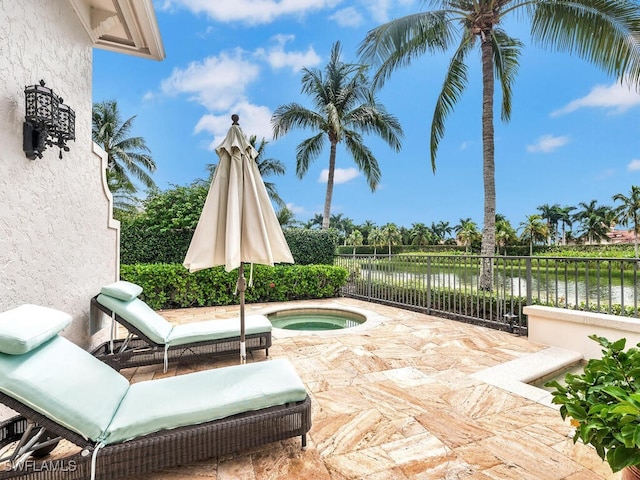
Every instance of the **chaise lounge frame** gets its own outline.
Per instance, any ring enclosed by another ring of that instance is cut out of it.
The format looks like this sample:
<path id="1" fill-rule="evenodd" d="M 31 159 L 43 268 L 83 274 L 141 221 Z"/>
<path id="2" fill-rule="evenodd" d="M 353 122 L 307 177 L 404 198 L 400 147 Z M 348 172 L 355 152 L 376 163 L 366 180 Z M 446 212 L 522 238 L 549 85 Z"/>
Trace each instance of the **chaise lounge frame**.
<path id="1" fill-rule="evenodd" d="M 113 480 L 204 460 L 301 435 L 302 448 L 306 447 L 306 433 L 311 429 L 311 402 L 308 394 L 304 401 L 248 412 L 201 424 L 162 431 L 125 442 L 105 446 L 98 451 L 95 475 L 95 480 Z M 90 478 L 92 454 L 95 447 L 94 443 L 52 421 L 18 401 L 0 392 L 0 402 L 19 413 L 19 415 L 0 423 L 0 448 L 19 441 L 31 421 L 44 428 L 49 432 L 78 446 L 78 451 L 61 458 L 55 456 L 30 460 L 13 469 L 0 472 L 0 479 L 31 480 L 82 480 Z"/>
<path id="2" fill-rule="evenodd" d="M 121 316 L 99 303 L 95 295 L 91 300 L 91 308 L 97 308 L 108 316 L 113 318 L 130 332 L 126 339 L 113 339 L 113 353 L 110 341 L 105 342 L 93 350 L 92 354 L 105 363 L 117 370 L 133 367 L 161 364 L 165 361 L 165 345 L 156 343 Z M 190 344 L 170 346 L 166 352 L 168 362 L 176 361 L 180 362 L 209 360 L 217 356 L 223 356 L 240 353 L 240 336 L 196 342 Z M 264 349 L 267 357 L 272 343 L 272 336 L 270 331 L 246 335 L 246 351 L 251 353 L 255 350 L 260 350 Z"/>

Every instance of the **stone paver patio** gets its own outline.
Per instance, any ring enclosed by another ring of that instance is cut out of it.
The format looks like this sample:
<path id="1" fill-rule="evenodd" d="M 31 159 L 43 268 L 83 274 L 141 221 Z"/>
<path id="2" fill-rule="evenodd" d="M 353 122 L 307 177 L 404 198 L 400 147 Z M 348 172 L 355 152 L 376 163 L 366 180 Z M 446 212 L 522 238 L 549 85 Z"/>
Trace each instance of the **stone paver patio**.
<path id="1" fill-rule="evenodd" d="M 178 480 L 195 478 L 225 480 L 308 479 L 463 479 L 578 480 L 619 479 L 590 447 L 571 442 L 572 428 L 562 420 L 556 410 L 472 378 L 474 373 L 542 349 L 525 338 L 493 330 L 395 308 L 349 299 L 318 301 L 247 305 L 247 314 L 271 312 L 279 307 L 318 305 L 368 310 L 376 320 L 363 328 L 318 334 L 290 334 L 275 330 L 270 358 L 289 358 L 308 388 L 313 404 L 313 426 L 308 436 L 308 448 L 303 451 L 297 438 L 264 446 L 227 457 L 137 477 L 141 480 Z M 207 364 L 171 366 L 165 375 L 161 367 L 144 367 L 124 372 L 133 382 L 238 363 L 238 358 L 228 358 Z M 238 316 L 238 306 L 162 311 L 164 317 L 175 323 Z M 263 352 L 258 352 L 248 361 L 268 361 Z"/>

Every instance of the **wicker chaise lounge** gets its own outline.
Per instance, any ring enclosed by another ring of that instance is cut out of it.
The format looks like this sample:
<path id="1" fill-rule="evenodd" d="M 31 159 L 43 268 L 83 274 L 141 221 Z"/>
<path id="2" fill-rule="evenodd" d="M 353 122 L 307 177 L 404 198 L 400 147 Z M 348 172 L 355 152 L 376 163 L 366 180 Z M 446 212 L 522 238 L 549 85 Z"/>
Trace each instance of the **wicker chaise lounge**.
<path id="1" fill-rule="evenodd" d="M 125 368 L 156 364 L 164 362 L 166 370 L 169 361 L 195 361 L 212 358 L 217 355 L 227 355 L 240 352 L 240 324 L 238 319 L 214 320 L 196 322 L 174 326 L 137 297 L 142 291 L 142 287 L 126 281 L 119 281 L 101 288 L 101 293 L 91 299 L 91 308 L 100 310 L 125 327 L 129 333 L 126 339 L 118 339 L 103 343 L 92 353 L 101 360 L 118 370 Z M 264 315 L 250 315 L 245 318 L 246 352 L 265 349 L 267 357 L 272 343 L 272 325 Z"/>
<path id="2" fill-rule="evenodd" d="M 303 448 L 311 425 L 311 404 L 303 384 L 290 363 L 283 359 L 256 362 L 131 384 L 122 375 L 58 334 L 71 320 L 70 316 L 56 310 L 32 305 L 24 305 L 0 314 L 0 402 L 18 412 L 17 416 L 0 423 L 0 450 L 9 445 L 16 448 L 0 455 L 0 478 L 36 479 L 41 480 L 116 479 L 201 460 L 300 435 Z M 43 453 L 62 438 L 73 444 L 42 458 L 32 457 L 33 451 Z"/>

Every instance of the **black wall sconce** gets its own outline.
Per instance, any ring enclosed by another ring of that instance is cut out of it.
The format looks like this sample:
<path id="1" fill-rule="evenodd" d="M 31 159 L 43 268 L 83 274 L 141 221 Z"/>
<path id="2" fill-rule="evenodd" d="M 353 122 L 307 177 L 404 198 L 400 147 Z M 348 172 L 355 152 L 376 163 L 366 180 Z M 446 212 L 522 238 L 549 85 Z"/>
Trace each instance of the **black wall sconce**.
<path id="1" fill-rule="evenodd" d="M 59 97 L 49 88 L 45 86 L 45 82 L 41 80 L 39 84 L 25 87 L 25 121 L 23 127 L 23 148 L 28 159 L 42 158 L 42 154 L 48 146 L 57 146 L 60 150 L 59 158 L 62 158 L 62 151 L 69 151 L 66 141 L 75 140 L 75 112 L 67 105 L 63 103 L 63 99 Z"/>

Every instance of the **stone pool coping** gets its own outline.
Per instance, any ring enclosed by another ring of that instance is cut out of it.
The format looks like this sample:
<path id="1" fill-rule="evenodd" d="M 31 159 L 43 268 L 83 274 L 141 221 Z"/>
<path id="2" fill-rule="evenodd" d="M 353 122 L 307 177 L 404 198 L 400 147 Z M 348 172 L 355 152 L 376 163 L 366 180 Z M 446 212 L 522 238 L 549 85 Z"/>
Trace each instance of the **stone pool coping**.
<path id="1" fill-rule="evenodd" d="M 560 407 L 551 403 L 552 396 L 549 391 L 530 385 L 534 381 L 564 369 L 584 359 L 581 353 L 556 347 L 549 347 L 537 352 L 531 353 L 510 361 L 494 366 L 472 374 L 471 377 L 541 404 L 557 409 Z"/>
<path id="2" fill-rule="evenodd" d="M 365 321 L 360 325 L 344 329 L 313 331 L 301 331 L 282 329 L 273 327 L 272 332 L 273 337 L 278 338 L 284 338 L 313 335 L 323 337 L 330 337 L 342 335 L 346 332 L 352 334 L 366 331 L 376 327 L 390 320 L 389 318 L 373 311 L 357 307 L 341 305 L 332 305 L 325 303 L 314 303 L 310 302 L 303 305 L 305 306 L 287 305 L 282 305 L 278 307 L 269 308 L 265 308 L 262 313 L 267 317 L 271 314 L 293 310 L 307 309 L 312 310 L 343 311 L 360 315 L 365 317 Z"/>

